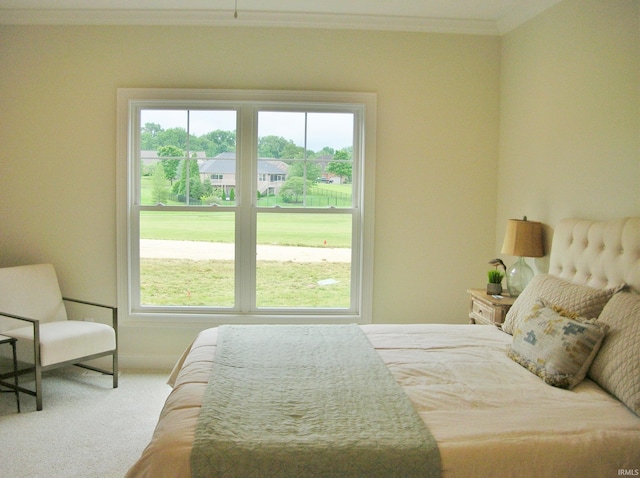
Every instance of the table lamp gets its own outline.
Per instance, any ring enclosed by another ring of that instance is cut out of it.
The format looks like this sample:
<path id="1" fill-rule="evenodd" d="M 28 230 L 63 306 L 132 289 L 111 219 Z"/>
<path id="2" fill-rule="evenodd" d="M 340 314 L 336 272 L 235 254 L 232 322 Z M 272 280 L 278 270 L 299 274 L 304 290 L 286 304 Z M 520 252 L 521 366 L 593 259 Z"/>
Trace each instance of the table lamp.
<path id="1" fill-rule="evenodd" d="M 540 257 L 544 256 L 542 244 L 542 225 L 540 222 L 528 221 L 526 216 L 521 220 L 509 218 L 501 253 L 513 256 L 517 256 L 520 258 L 506 271 L 507 289 L 511 297 L 517 297 L 524 289 L 533 277 L 533 271 L 529 265 L 525 262 L 525 257 Z"/>

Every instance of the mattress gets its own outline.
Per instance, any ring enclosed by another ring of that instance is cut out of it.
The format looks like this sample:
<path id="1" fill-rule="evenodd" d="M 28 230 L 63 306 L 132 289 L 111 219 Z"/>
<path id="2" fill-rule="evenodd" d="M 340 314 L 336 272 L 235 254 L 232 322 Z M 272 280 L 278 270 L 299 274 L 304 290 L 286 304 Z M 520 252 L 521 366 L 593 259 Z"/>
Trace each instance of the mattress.
<path id="1" fill-rule="evenodd" d="M 492 326 L 429 324 L 405 325 L 362 325 L 362 329 L 435 438 L 441 455 L 442 474 L 444 478 L 479 476 L 505 477 L 578 476 L 586 477 L 617 476 L 620 470 L 640 469 L 640 419 L 620 402 L 587 379 L 571 390 L 559 389 L 546 384 L 539 378 L 508 358 L 505 352 L 513 337 Z M 166 402 L 150 443 L 128 473 L 127 477 L 191 477 L 190 456 L 203 395 L 207 386 L 215 354 L 217 332 L 215 328 L 201 332 L 180 359 L 169 380 L 173 389 Z"/>

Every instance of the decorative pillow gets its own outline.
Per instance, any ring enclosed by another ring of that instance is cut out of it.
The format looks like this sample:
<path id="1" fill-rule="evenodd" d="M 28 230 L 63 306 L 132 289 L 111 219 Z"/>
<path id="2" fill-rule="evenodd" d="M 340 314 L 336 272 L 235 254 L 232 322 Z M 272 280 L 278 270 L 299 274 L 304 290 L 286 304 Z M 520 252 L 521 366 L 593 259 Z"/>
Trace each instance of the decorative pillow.
<path id="1" fill-rule="evenodd" d="M 609 326 L 609 332 L 589 371 L 589 377 L 610 393 L 619 399 L 636 414 L 640 416 L 640 294 L 629 292 L 619 292 L 609 301 L 603 310 L 599 320 Z"/>
<path id="2" fill-rule="evenodd" d="M 521 294 L 517 298 L 507 314 L 502 329 L 507 333 L 512 334 L 521 321 L 530 314 L 532 308 L 539 299 L 559 307 L 577 316 L 590 319 L 598 317 L 607 302 L 618 289 L 597 289 L 587 286 L 578 284 L 546 274 L 539 274 L 534 277 Z"/>
<path id="3" fill-rule="evenodd" d="M 514 329 L 512 346 L 506 351 L 509 357 L 541 378 L 547 383 L 557 387 L 571 389 L 583 380 L 602 342 L 608 327 L 594 319 L 575 319 L 564 316 L 543 302 L 538 302 L 533 307 L 530 314 Z"/>

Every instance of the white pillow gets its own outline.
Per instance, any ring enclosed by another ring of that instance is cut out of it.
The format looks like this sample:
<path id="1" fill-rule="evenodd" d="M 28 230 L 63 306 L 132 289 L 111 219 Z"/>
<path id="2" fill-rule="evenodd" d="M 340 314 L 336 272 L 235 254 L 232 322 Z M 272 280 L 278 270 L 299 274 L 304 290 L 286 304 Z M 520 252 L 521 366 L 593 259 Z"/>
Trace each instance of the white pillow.
<path id="1" fill-rule="evenodd" d="M 507 314 L 503 325 L 502 330 L 511 334 L 524 318 L 528 316 L 537 300 L 542 300 L 548 304 L 552 304 L 580 317 L 588 319 L 597 318 L 608 301 L 619 288 L 613 289 L 597 289 L 587 286 L 578 284 L 546 274 L 539 274 L 534 277 L 521 294 L 517 298 Z"/>
<path id="2" fill-rule="evenodd" d="M 588 373 L 590 378 L 621 401 L 636 414 L 640 416 L 640 294 L 628 292 L 619 292 L 614 295 L 604 308 L 599 320 L 609 326 L 608 334 Z"/>
<path id="3" fill-rule="evenodd" d="M 509 357 L 541 378 L 548 384 L 562 388 L 571 389 L 583 380 L 600 347 L 608 327 L 595 319 L 572 318 L 564 316 L 562 310 L 547 306 L 542 302 L 538 302 L 533 308 L 530 315 L 520 322 L 513 334 L 513 342 L 507 353 Z"/>

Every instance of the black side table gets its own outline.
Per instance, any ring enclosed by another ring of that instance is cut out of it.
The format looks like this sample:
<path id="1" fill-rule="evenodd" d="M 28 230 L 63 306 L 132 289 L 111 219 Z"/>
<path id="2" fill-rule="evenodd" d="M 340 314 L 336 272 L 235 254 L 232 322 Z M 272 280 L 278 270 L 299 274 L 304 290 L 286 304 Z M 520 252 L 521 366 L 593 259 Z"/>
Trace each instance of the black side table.
<path id="1" fill-rule="evenodd" d="M 11 344 L 13 353 L 13 372 L 15 391 L 18 412 L 20 412 L 20 402 L 18 386 L 18 369 L 17 365 L 16 342 L 16 338 L 0 335 L 0 345 L 5 344 Z M 1 391 L 4 392 L 12 392 L 12 390 Z"/>

